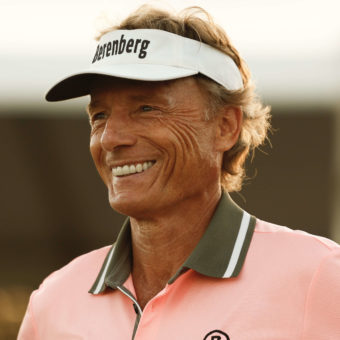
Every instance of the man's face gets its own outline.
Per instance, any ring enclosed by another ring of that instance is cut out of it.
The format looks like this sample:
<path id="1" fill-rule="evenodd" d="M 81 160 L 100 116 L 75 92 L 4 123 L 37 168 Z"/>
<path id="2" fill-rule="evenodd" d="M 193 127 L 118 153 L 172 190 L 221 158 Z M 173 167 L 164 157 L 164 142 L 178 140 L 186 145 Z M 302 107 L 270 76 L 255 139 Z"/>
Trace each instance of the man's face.
<path id="1" fill-rule="evenodd" d="M 94 83 L 89 108 L 90 121 L 92 126 L 90 145 L 91 154 L 98 171 L 108 188 L 110 206 L 117 211 L 136 218 L 149 216 L 176 208 L 181 202 L 209 193 L 213 190 L 219 190 L 219 183 L 222 152 L 216 152 L 214 141 L 217 129 L 216 120 L 204 121 L 204 111 L 207 107 L 205 94 L 199 87 L 193 77 L 164 82 L 146 82 L 117 79 L 100 78 Z"/>

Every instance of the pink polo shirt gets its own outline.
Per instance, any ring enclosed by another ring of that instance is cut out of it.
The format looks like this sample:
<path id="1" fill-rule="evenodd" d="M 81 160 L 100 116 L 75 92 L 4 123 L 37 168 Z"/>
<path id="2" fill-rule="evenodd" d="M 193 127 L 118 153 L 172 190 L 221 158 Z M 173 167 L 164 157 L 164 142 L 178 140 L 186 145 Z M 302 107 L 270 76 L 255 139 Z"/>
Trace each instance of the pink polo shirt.
<path id="1" fill-rule="evenodd" d="M 135 292 L 130 274 L 131 258 L 129 223 L 125 224 L 115 245 L 97 250 L 79 257 L 66 266 L 50 275 L 32 295 L 18 336 L 19 340 L 93 339 L 98 340 L 126 339 L 145 340 L 157 339 L 168 340 L 178 339 L 203 340 L 293 340 L 340 340 L 340 246 L 330 240 L 257 220 L 236 206 L 230 199 L 228 195 L 224 195 L 205 234 L 193 252 L 179 271 L 159 293 L 141 310 L 135 298 Z M 92 284 L 91 293 L 87 291 Z"/>

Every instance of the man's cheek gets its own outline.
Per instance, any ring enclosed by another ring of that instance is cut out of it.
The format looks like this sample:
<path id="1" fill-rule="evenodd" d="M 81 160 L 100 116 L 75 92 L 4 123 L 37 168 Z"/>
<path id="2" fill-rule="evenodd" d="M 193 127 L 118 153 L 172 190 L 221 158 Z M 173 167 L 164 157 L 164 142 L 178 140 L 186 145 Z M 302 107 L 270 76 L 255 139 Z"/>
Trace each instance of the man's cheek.
<path id="1" fill-rule="evenodd" d="M 167 126 L 168 129 L 171 134 L 174 138 L 176 140 L 180 143 L 183 148 L 192 146 L 197 143 L 198 135 L 196 129 L 197 128 L 188 122 L 189 121 L 177 119 L 176 120 L 172 120 Z"/>

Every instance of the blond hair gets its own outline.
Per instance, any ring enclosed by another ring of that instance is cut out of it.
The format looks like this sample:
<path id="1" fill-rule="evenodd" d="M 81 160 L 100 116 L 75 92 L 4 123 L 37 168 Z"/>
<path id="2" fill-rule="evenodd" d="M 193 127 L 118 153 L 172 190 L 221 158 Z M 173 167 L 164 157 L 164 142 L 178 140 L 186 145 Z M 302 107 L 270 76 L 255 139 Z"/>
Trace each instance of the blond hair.
<path id="1" fill-rule="evenodd" d="M 96 39 L 108 32 L 119 29 L 159 29 L 206 43 L 228 55 L 234 60 L 240 71 L 244 86 L 243 90 L 229 91 L 222 86 L 202 75 L 194 76 L 198 82 L 207 92 L 209 96 L 208 107 L 205 118 L 209 119 L 219 112 L 221 107 L 226 105 L 240 107 L 243 113 L 243 121 L 239 138 L 233 147 L 224 153 L 222 166 L 221 181 L 223 188 L 228 192 L 241 190 L 243 180 L 245 176 L 244 162 L 249 152 L 254 150 L 265 141 L 270 124 L 270 107 L 263 105 L 255 93 L 255 88 L 252 82 L 248 68 L 222 28 L 217 25 L 206 11 L 199 7 L 189 7 L 176 14 L 170 13 L 162 9 L 158 9 L 144 4 L 119 24 L 103 30 Z"/>

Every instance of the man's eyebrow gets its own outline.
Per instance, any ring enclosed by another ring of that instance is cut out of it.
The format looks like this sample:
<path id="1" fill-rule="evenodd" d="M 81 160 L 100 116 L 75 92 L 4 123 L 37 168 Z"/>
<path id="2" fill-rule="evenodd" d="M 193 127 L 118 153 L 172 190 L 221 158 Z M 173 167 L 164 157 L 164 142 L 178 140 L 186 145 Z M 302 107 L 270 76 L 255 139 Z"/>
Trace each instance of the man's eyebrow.
<path id="1" fill-rule="evenodd" d="M 137 101 L 149 100 L 155 98 L 155 96 L 153 95 L 137 94 L 131 94 L 129 97 L 130 100 Z"/>
<path id="2" fill-rule="evenodd" d="M 166 96 L 164 96 L 159 94 L 155 94 L 139 95 L 138 94 L 129 96 L 130 101 L 138 102 L 149 101 L 154 101 L 165 104 L 170 105 L 171 100 Z"/>
<path id="3" fill-rule="evenodd" d="M 157 94 L 133 94 L 128 97 L 129 101 L 134 102 L 142 102 L 155 101 L 163 104 L 171 106 L 172 100 L 166 96 L 161 95 Z M 91 113 L 102 106 L 98 101 L 92 101 L 87 105 L 86 110 L 89 116 Z"/>
<path id="4" fill-rule="evenodd" d="M 90 112 L 92 112 L 97 108 L 100 106 L 97 102 L 91 102 L 87 105 L 86 110 L 89 115 L 92 113 Z"/>

